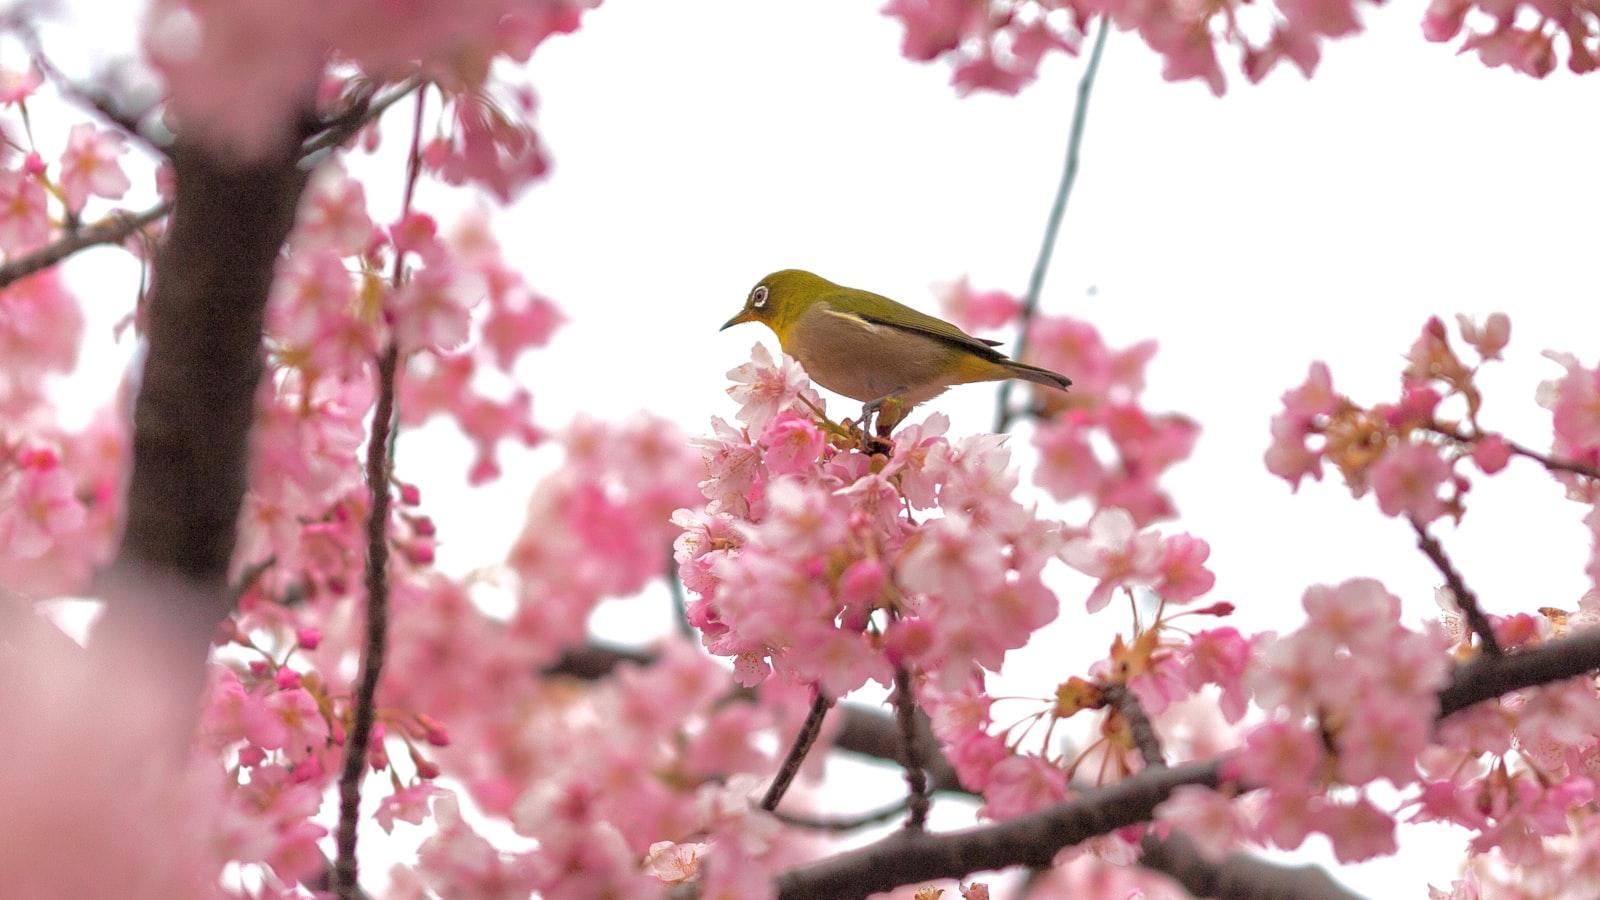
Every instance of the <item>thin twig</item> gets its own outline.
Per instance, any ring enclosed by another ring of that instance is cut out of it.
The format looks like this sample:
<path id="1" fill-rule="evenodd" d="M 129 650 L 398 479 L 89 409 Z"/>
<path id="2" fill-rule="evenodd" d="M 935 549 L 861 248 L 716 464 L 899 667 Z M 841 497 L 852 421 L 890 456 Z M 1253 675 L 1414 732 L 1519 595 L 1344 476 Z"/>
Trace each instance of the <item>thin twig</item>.
<path id="1" fill-rule="evenodd" d="M 853 831 L 890 820 L 900 815 L 908 809 L 908 798 L 903 798 L 893 803 L 875 810 L 853 815 L 832 817 L 816 817 L 787 812 L 775 811 L 774 815 L 781 822 L 789 826 L 811 830 L 838 833 Z"/>
<path id="2" fill-rule="evenodd" d="M 775 810 L 794 779 L 815 742 L 826 714 L 833 701 L 819 690 L 810 710 L 771 785 L 761 801 L 760 808 L 770 812 Z"/>
<path id="3" fill-rule="evenodd" d="M 907 805 L 909 812 L 905 825 L 906 830 L 920 831 L 925 827 L 930 805 L 927 777 L 924 760 L 924 749 L 918 735 L 916 718 L 917 706 L 910 674 L 904 665 L 897 665 L 894 673 L 896 718 L 903 744 L 905 757 L 904 772 L 908 790 Z"/>
<path id="4" fill-rule="evenodd" d="M 1131 736 L 1147 769 L 1166 766 L 1163 750 L 1153 725 L 1135 694 L 1123 684 L 1112 682 L 1100 686 L 1102 696 L 1127 722 Z"/>
<path id="5" fill-rule="evenodd" d="M 276 565 L 277 559 L 275 553 L 256 563 L 249 565 L 241 572 L 239 577 L 230 588 L 230 607 L 236 606 L 243 596 L 251 590 L 259 579 L 268 571 Z"/>
<path id="6" fill-rule="evenodd" d="M 1511 453 L 1537 462 L 1548 470 L 1566 472 L 1600 480 L 1600 468 L 1575 461 L 1555 457 L 1540 453 L 1524 445 L 1501 436 Z M 1475 445 L 1485 434 L 1471 435 L 1434 424 L 1426 426 L 1426 430 L 1465 445 Z"/>
<path id="7" fill-rule="evenodd" d="M 1037 312 L 1043 285 L 1054 250 L 1062 219 L 1079 169 L 1081 145 L 1085 127 L 1087 108 L 1109 30 L 1109 18 L 1102 15 L 1089 60 L 1078 84 L 1076 108 L 1074 112 L 1063 173 L 1049 214 L 1040 250 L 1030 277 L 1020 316 L 1019 333 L 1013 357 L 1022 361 L 1027 350 L 1032 322 Z M 998 393 L 995 432 L 1006 432 L 1014 418 L 1011 403 L 1012 381 L 1001 382 Z"/>
<path id="8" fill-rule="evenodd" d="M 1414 516 L 1408 514 L 1407 518 L 1418 538 L 1418 546 L 1440 571 L 1472 631 L 1479 637 L 1483 652 L 1490 656 L 1500 656 L 1502 652 L 1492 627 L 1480 606 L 1477 597 L 1466 585 L 1463 579 L 1446 555 L 1441 545 Z"/>
<path id="9" fill-rule="evenodd" d="M 366 474 L 370 497 L 366 570 L 367 600 L 366 634 L 360 676 L 345 747 L 345 757 L 339 785 L 341 804 L 337 835 L 338 853 L 334 869 L 333 893 L 342 900 L 354 900 L 358 891 L 358 861 L 356 853 L 361 789 L 376 712 L 376 693 L 386 652 L 388 605 L 388 533 L 392 461 L 390 435 L 396 423 L 396 384 L 399 359 L 399 347 L 393 340 L 378 360 L 378 396 L 369 439 Z M 421 167 L 421 137 L 425 94 L 417 94 L 401 217 L 409 213 Z M 392 280 L 397 289 L 404 279 L 404 253 L 396 249 Z"/>
<path id="10" fill-rule="evenodd" d="M 114 212 L 97 222 L 65 235 L 55 241 L 29 253 L 10 260 L 0 267 L 0 289 L 18 280 L 53 265 L 82 250 L 99 245 L 118 244 L 137 231 L 166 216 L 172 209 L 172 202 L 165 200 L 140 213 Z"/>
<path id="11" fill-rule="evenodd" d="M 379 117 L 391 106 L 420 88 L 426 81 L 420 76 L 412 76 L 381 97 L 364 101 L 358 98 L 347 112 L 329 121 L 323 130 L 307 139 L 302 146 L 302 157 L 309 157 L 321 151 L 336 147 L 356 134 Z"/>
<path id="12" fill-rule="evenodd" d="M 667 583 L 674 610 L 674 617 L 677 630 L 683 637 L 693 640 L 696 636 L 696 631 L 688 619 L 687 603 L 673 547 L 669 545 L 664 576 Z"/>

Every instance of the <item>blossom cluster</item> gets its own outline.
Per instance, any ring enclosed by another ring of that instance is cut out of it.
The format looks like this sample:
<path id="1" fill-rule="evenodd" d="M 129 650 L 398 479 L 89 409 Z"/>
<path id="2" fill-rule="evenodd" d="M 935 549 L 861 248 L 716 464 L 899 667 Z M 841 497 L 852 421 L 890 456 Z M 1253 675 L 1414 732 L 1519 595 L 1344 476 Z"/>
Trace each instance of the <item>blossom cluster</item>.
<path id="1" fill-rule="evenodd" d="M 1423 19 L 1423 33 L 1429 41 L 1450 42 L 1466 28 L 1469 16 L 1482 20 L 1487 28 L 1470 30 L 1460 46 L 1461 52 L 1474 51 L 1486 66 L 1507 66 L 1526 75 L 1542 78 L 1554 71 L 1557 62 L 1556 41 L 1561 38 L 1567 49 L 1566 64 L 1573 73 L 1584 74 L 1594 70 L 1600 57 L 1600 23 L 1596 23 L 1595 6 L 1584 0 L 1533 3 L 1513 2 L 1482 3 L 1471 0 L 1432 0 Z"/>
<path id="2" fill-rule="evenodd" d="M 924 62 L 947 56 L 953 63 L 952 82 L 960 94 L 983 90 L 1013 94 L 1036 79 L 1041 60 L 1056 50 L 1076 55 L 1091 22 L 1100 17 L 1124 31 L 1134 31 L 1165 61 L 1164 77 L 1170 81 L 1201 80 L 1217 95 L 1223 94 L 1227 82 L 1218 56 L 1227 49 L 1237 54 L 1239 69 L 1250 82 L 1260 82 L 1279 62 L 1290 62 L 1309 78 L 1319 63 L 1324 41 L 1360 32 L 1360 0 L 1308 3 L 1297 0 L 1279 0 L 1270 6 L 1255 7 L 1244 3 L 1191 4 L 1170 0 L 1138 3 L 1100 0 L 889 0 L 882 12 L 901 21 L 905 29 L 902 52 L 908 59 Z M 1421 30 L 1429 41 L 1453 41 L 1474 13 L 1487 27 L 1469 32 L 1461 51 L 1475 51 L 1486 66 L 1508 66 L 1536 78 L 1550 74 L 1557 62 L 1556 42 L 1566 44 L 1566 64 L 1575 73 L 1593 72 L 1600 49 L 1600 32 L 1591 0 L 1560 0 L 1544 3 L 1433 0 L 1424 17 Z"/>
<path id="3" fill-rule="evenodd" d="M 302 108 L 314 93 L 322 116 L 335 117 L 370 83 L 397 80 L 418 71 L 454 99 L 448 125 L 429 147 L 428 164 L 450 183 L 475 182 L 507 199 L 548 169 L 546 157 L 527 119 L 534 101 L 527 87 L 501 89 L 492 82 L 496 59 L 524 62 L 547 37 L 577 29 L 582 15 L 597 0 L 475 0 L 447 5 L 358 2 L 330 8 L 313 0 L 228 2 L 209 0 L 161 0 L 150 5 L 143 35 L 146 61 L 165 80 L 171 111 L 191 135 L 248 160 L 279 144 L 308 111 Z M 331 77 L 349 66 L 357 67 L 362 77 Z"/>
<path id="4" fill-rule="evenodd" d="M 1094 509 L 1124 509 L 1139 527 L 1177 515 L 1173 501 L 1158 483 L 1162 473 L 1191 454 L 1200 429 L 1193 420 L 1180 414 L 1152 412 L 1141 403 L 1147 365 L 1157 351 L 1157 342 L 1148 339 L 1122 349 L 1111 349 L 1092 323 L 1064 316 L 1038 315 L 1030 321 L 1026 361 L 1073 377 L 1072 391 L 1033 390 L 1034 445 L 1040 456 L 1033 480 L 1055 500 L 1065 502 L 1087 497 Z M 954 321 L 972 331 L 1001 328 L 1015 321 L 1021 312 L 1022 302 L 1002 291 L 974 291 L 964 279 L 940 290 L 941 306 Z M 1096 453 L 1095 444 L 1109 445 L 1110 454 Z"/>
<path id="5" fill-rule="evenodd" d="M 1095 0 L 1013 0 L 996 4 L 982 0 L 891 0 L 882 11 L 901 20 L 906 30 L 902 51 L 908 58 L 925 62 L 945 55 L 955 58 L 953 81 L 959 91 L 988 90 L 1012 94 L 1034 79 L 1043 56 L 1055 50 L 1076 54 L 1090 22 L 1100 17 L 1124 31 L 1134 31 L 1165 60 L 1164 77 L 1172 81 L 1200 79 L 1217 95 L 1224 93 L 1226 81 L 1218 59 L 1219 49 L 1230 48 L 1239 54 L 1241 70 L 1251 82 L 1260 81 L 1279 61 L 1288 60 L 1309 76 L 1319 61 L 1322 41 L 1360 31 L 1356 0 L 1317 4 L 1280 0 L 1268 9 L 1233 3 L 1198 5 L 1173 1 L 1136 3 Z"/>
<path id="6" fill-rule="evenodd" d="M 704 506 L 678 513 L 677 557 L 685 585 L 698 595 L 688 612 L 711 652 L 734 658 L 736 675 L 746 685 L 759 684 L 775 671 L 794 682 L 813 684 L 829 697 L 843 696 L 871 679 L 889 685 L 896 666 L 906 666 L 947 682 L 962 683 L 975 665 L 994 669 L 1037 628 L 1055 618 L 1058 604 L 1039 576 L 1063 542 L 1059 525 L 1039 518 L 1011 496 L 1017 483 L 1001 435 L 979 435 L 954 442 L 943 436 L 949 422 L 939 413 L 898 431 L 890 455 L 863 452 L 859 439 L 826 419 L 801 369 L 787 356 L 776 361 L 758 344 L 751 362 L 733 371 L 731 394 L 742 403 L 737 427 L 717 419 L 714 434 L 699 440 L 705 459 Z"/>

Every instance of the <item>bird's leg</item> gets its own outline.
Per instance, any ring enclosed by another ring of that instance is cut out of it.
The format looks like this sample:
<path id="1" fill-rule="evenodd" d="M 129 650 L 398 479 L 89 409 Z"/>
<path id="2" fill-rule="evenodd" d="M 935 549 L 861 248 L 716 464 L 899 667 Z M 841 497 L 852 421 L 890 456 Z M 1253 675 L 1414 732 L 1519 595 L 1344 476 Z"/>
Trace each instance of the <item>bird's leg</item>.
<path id="1" fill-rule="evenodd" d="M 903 394 L 908 388 L 900 387 L 882 396 L 866 402 L 862 409 L 861 427 L 863 432 L 863 448 L 868 452 L 887 452 L 889 445 L 887 440 L 894 427 L 904 418 L 905 406 Z"/>

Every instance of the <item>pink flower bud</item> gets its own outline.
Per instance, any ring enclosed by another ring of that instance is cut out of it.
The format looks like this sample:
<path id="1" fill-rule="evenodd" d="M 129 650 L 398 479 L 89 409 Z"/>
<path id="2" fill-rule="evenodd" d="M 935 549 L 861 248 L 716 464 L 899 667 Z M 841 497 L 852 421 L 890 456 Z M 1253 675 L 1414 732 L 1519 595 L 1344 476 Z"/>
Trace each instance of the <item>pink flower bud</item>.
<path id="1" fill-rule="evenodd" d="M 322 637 L 319 629 L 311 626 L 305 626 L 297 630 L 296 637 L 298 646 L 306 651 L 315 650 L 320 644 Z"/>
<path id="2" fill-rule="evenodd" d="M 416 506 L 420 504 L 420 490 L 415 484 L 399 483 L 400 495 L 400 499 L 402 504 L 410 506 Z"/>
<path id="3" fill-rule="evenodd" d="M 1494 475 L 1505 468 L 1511 455 L 1510 444 L 1497 434 L 1489 434 L 1479 439 L 1475 444 L 1472 451 L 1472 458 L 1482 472 L 1488 475 Z"/>
<path id="4" fill-rule="evenodd" d="M 261 764 L 266 759 L 266 751 L 261 747 L 251 744 L 247 744 L 238 751 L 238 762 L 240 766 L 250 768 Z"/>
<path id="5" fill-rule="evenodd" d="M 287 667 L 278 668 L 278 670 L 274 676 L 274 683 L 282 690 L 287 690 L 299 687 L 302 679 L 300 673 Z"/>
<path id="6" fill-rule="evenodd" d="M 44 175 L 46 171 L 46 166 L 40 154 L 36 151 L 31 151 L 26 155 L 23 165 L 23 172 L 31 177 L 37 178 Z"/>

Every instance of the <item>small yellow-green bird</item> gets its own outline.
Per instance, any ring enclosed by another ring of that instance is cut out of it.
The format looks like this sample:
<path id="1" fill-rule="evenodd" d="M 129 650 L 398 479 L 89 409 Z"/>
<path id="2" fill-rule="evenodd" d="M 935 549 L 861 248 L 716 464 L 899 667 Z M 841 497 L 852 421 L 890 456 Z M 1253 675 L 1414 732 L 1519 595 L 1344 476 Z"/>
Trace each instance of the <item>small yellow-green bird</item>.
<path id="1" fill-rule="evenodd" d="M 840 286 L 810 272 L 792 269 L 770 273 L 752 288 L 741 311 L 721 327 L 752 321 L 764 323 L 776 334 L 784 352 L 799 361 L 813 381 L 834 392 L 864 402 L 863 418 L 879 410 L 878 433 L 885 435 L 912 407 L 940 394 L 953 385 L 1016 378 L 1062 390 L 1072 384 L 1069 378 L 1050 370 L 1012 360 L 994 348 L 999 343 L 971 336 L 952 324 L 868 291 Z M 893 398 L 899 400 L 898 407 L 884 404 Z"/>

